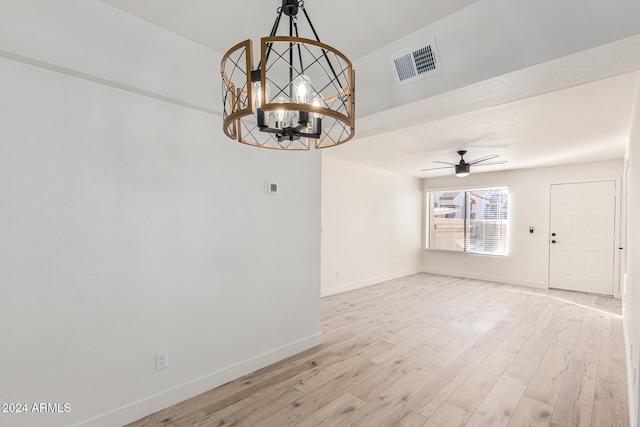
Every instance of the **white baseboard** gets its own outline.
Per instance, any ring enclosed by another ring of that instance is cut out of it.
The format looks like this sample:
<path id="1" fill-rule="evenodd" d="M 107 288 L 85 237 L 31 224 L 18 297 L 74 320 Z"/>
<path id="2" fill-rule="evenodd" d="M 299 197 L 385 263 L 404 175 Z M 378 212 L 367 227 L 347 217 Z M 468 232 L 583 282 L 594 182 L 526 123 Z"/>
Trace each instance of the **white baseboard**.
<path id="1" fill-rule="evenodd" d="M 500 276 L 487 275 L 472 273 L 433 268 L 423 268 L 421 272 L 427 273 L 448 276 L 472 279 L 515 285 L 523 286 L 541 289 L 548 289 L 547 283 L 527 280 L 521 279 L 517 279 Z"/>
<path id="2" fill-rule="evenodd" d="M 73 427 L 109 427 L 128 424 L 163 409 L 207 391 L 293 355 L 313 347 L 322 343 L 322 333 L 314 335 L 264 353 L 228 367 L 219 370 L 142 399 L 127 405 L 74 425 Z"/>
<path id="3" fill-rule="evenodd" d="M 332 295 L 349 291 L 380 283 L 386 281 L 408 276 L 422 272 L 422 268 L 414 268 L 416 269 L 405 270 L 388 274 L 365 279 L 358 281 L 327 288 L 323 288 L 321 291 L 321 297 Z"/>

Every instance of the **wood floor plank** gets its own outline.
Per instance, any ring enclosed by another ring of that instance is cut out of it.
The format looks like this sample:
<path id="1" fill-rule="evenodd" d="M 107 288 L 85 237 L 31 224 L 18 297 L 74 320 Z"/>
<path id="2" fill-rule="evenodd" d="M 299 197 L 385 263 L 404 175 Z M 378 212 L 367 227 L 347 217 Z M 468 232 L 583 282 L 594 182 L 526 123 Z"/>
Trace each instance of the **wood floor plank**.
<path id="1" fill-rule="evenodd" d="M 332 427 L 340 424 L 345 419 L 351 416 L 352 413 L 367 404 L 349 393 L 345 393 L 340 396 L 301 421 L 298 425 L 306 427 Z M 284 426 L 287 424 L 275 424 Z"/>
<path id="2" fill-rule="evenodd" d="M 319 369 L 315 369 L 311 372 L 304 372 L 292 378 L 287 382 L 298 390 L 304 393 L 310 392 L 333 380 L 337 377 L 352 369 L 365 364 L 368 360 L 356 355 L 355 357 L 344 359 L 340 359 Z"/>
<path id="3" fill-rule="evenodd" d="M 417 368 L 409 373 L 380 392 L 371 397 L 365 405 L 358 409 L 349 417 L 338 425 L 359 426 L 367 427 L 381 425 L 388 418 L 401 408 L 413 396 L 423 387 L 425 383 L 429 383 L 439 372 L 426 368 Z"/>
<path id="4" fill-rule="evenodd" d="M 402 407 L 397 410 L 378 427 L 420 427 L 424 425 L 427 420 L 421 415 L 405 407 Z"/>
<path id="5" fill-rule="evenodd" d="M 566 320 L 557 333 L 554 339 L 550 344 L 527 388 L 526 395 L 531 398 L 551 405 L 555 405 L 559 395 L 566 374 L 573 349 L 574 349 L 581 323 L 577 321 Z"/>
<path id="6" fill-rule="evenodd" d="M 545 290 L 427 274 L 417 274 L 321 299 L 323 341 L 320 345 L 131 423 L 129 427 L 167 427 L 254 426 L 258 427 L 357 426 L 375 427 L 420 426 L 502 426 L 519 427 L 628 426 L 628 411 L 625 357 L 619 299 L 559 290 Z"/>
<path id="7" fill-rule="evenodd" d="M 340 350 L 340 354 L 344 357 L 350 357 L 359 356 L 372 361 L 380 354 L 394 349 L 394 344 L 378 338 L 377 334 L 370 334 L 357 340 L 363 344 L 356 347 L 353 347 Z"/>
<path id="8" fill-rule="evenodd" d="M 471 352 L 467 352 L 458 358 L 435 378 L 427 384 L 415 395 L 407 401 L 407 407 L 411 408 L 427 418 L 431 417 L 437 410 L 449 397 L 469 376 L 482 362 L 486 356 Z"/>
<path id="9" fill-rule="evenodd" d="M 591 421 L 591 409 L 593 404 L 595 387 L 595 375 L 589 377 L 587 375 L 585 362 L 577 360 L 570 360 L 559 397 L 556 403 L 553 415 L 551 421 L 558 426 L 589 426 Z"/>
<path id="10" fill-rule="evenodd" d="M 501 377 L 511 361 L 515 358 L 515 354 L 503 350 L 497 349 L 486 358 L 483 362 L 455 391 L 447 400 L 448 402 L 473 413 L 492 389 Z"/>
<path id="11" fill-rule="evenodd" d="M 509 422 L 511 417 L 519 403 L 527 386 L 523 381 L 503 375 L 496 384 L 466 424 L 465 427 L 475 427 L 506 426 Z"/>
<path id="12" fill-rule="evenodd" d="M 618 319 L 609 317 L 604 319 L 603 325 L 601 351 L 600 356 L 598 370 L 598 376 L 611 380 L 615 382 L 621 380 L 626 383 L 626 376 L 621 376 L 621 370 L 625 370 L 625 362 L 624 341 L 622 327 L 622 322 Z"/>
<path id="13" fill-rule="evenodd" d="M 590 426 L 595 392 L 597 372 L 602 331 L 585 325 L 594 323 L 584 322 L 573 353 L 554 411 L 551 421 L 555 424 L 561 426 Z"/>
<path id="14" fill-rule="evenodd" d="M 482 338 L 473 343 L 470 350 L 480 354 L 485 354 L 487 355 L 493 352 L 512 332 L 515 327 L 515 325 L 507 321 L 503 320 L 493 325 L 495 326 L 485 333 Z"/>
<path id="15" fill-rule="evenodd" d="M 403 406 L 402 397 L 397 395 L 393 390 L 389 389 L 384 393 L 380 394 L 377 398 L 369 401 L 355 410 L 347 417 L 343 421 L 332 424 L 337 427 L 343 427 L 347 426 L 352 427 L 360 426 L 364 427 L 377 426 L 381 425 L 384 421 L 396 411 Z"/>
<path id="16" fill-rule="evenodd" d="M 374 374 L 358 385 L 349 390 L 352 394 L 366 401 L 373 399 L 401 379 L 405 377 L 422 363 L 424 358 L 419 353 L 406 355 L 406 357 L 398 358 L 394 364 L 384 368 Z"/>
<path id="17" fill-rule="evenodd" d="M 428 361 L 429 366 L 440 371 L 445 369 L 455 360 L 464 353 L 484 334 L 479 331 L 471 330 L 466 333 L 459 335 L 458 338 L 452 341 L 431 356 Z"/>
<path id="18" fill-rule="evenodd" d="M 427 420 L 423 427 L 441 427 L 445 426 L 450 427 L 463 427 L 472 414 L 469 412 L 448 402 L 444 402 Z"/>
<path id="19" fill-rule="evenodd" d="M 603 322 L 602 341 L 600 350 L 592 417 L 592 426 L 604 425 L 619 426 L 628 426 L 629 420 L 625 415 L 628 411 L 627 390 L 625 366 L 625 356 L 623 351 L 624 341 L 622 334 L 622 321 L 613 317 L 606 317 Z"/>
<path id="20" fill-rule="evenodd" d="M 292 402 L 304 396 L 303 393 L 286 383 L 282 383 L 269 387 L 221 409 L 211 412 L 205 411 L 210 418 L 219 426 L 226 425 L 232 425 L 237 427 L 244 426 L 253 426 L 258 425 L 259 421 L 273 414 L 278 412 Z"/>
<path id="21" fill-rule="evenodd" d="M 554 407 L 527 397 L 523 396 L 515 410 L 507 426 L 510 427 L 546 427 L 550 426 L 551 417 Z"/>
<path id="22" fill-rule="evenodd" d="M 432 354 L 439 351 L 439 347 L 430 343 L 430 341 L 433 337 L 433 332 L 429 330 L 424 334 L 418 334 L 412 336 L 410 340 L 406 340 L 398 344 L 393 345 L 377 354 L 370 356 L 370 360 L 376 363 L 387 366 L 396 363 L 396 360 L 404 357 L 408 354 L 419 348 L 424 354 Z M 385 341 L 388 345 L 393 343 Z"/>
<path id="23" fill-rule="evenodd" d="M 625 399 L 626 389 L 620 381 L 612 380 L 602 377 L 598 377 L 596 384 L 592 416 L 591 421 L 591 426 L 596 427 L 602 426 L 625 427 L 629 426 L 628 406 L 627 399 Z"/>
<path id="24" fill-rule="evenodd" d="M 261 420 L 261 424 L 277 426 L 277 425 L 292 426 L 319 411 L 326 406 L 331 405 L 333 401 L 339 398 L 345 394 L 349 388 L 361 382 L 382 368 L 382 366 L 369 362 L 364 363 L 342 374 L 331 381 L 320 387 L 307 393 L 303 396 L 293 401 L 285 407 L 270 416 L 266 417 Z"/>
<path id="25" fill-rule="evenodd" d="M 509 338 L 505 340 L 506 344 L 500 347 L 518 354 L 505 373 L 506 375 L 529 382 L 535 373 L 541 360 L 547 350 L 555 335 L 556 331 L 559 327 L 559 323 L 553 323 L 553 312 L 551 308 L 546 307 L 537 319 L 530 319 L 525 323 L 516 328 Z"/>
<path id="26" fill-rule="evenodd" d="M 544 305 L 532 307 L 530 311 L 524 319 L 517 325 L 509 336 L 500 345 L 501 348 L 512 353 L 518 353 L 524 349 L 526 353 L 529 348 L 535 348 L 538 340 L 540 340 L 552 333 L 556 325 L 551 324 L 553 316 L 553 308 Z"/>

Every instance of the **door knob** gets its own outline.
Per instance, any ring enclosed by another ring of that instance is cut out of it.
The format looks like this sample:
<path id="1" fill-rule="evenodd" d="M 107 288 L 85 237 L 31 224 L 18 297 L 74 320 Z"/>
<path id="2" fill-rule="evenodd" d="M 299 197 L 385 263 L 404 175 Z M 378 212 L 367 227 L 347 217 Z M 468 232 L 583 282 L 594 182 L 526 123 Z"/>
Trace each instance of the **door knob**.
<path id="1" fill-rule="evenodd" d="M 555 244 L 556 242 L 556 240 L 552 240 L 551 243 Z"/>
<path id="2" fill-rule="evenodd" d="M 552 237 L 553 235 L 555 238 L 556 234 L 557 233 L 552 233 Z"/>

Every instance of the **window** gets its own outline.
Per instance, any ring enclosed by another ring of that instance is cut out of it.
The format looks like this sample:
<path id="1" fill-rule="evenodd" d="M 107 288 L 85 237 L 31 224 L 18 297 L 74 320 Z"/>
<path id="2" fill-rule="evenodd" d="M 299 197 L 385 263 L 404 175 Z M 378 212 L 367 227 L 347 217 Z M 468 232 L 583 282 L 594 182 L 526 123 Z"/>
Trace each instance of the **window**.
<path id="1" fill-rule="evenodd" d="M 434 249 L 507 256 L 508 210 L 508 188 L 493 188 L 489 189 L 436 192 L 428 194 L 428 248 Z"/>

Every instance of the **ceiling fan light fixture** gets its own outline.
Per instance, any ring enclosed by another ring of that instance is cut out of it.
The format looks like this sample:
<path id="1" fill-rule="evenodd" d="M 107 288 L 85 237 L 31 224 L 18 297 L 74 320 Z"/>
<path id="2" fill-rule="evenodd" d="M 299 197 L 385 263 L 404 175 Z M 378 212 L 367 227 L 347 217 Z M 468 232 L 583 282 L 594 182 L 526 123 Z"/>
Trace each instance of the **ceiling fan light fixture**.
<path id="1" fill-rule="evenodd" d="M 460 177 L 465 177 L 469 175 L 470 173 L 470 164 L 468 163 L 462 163 L 455 165 L 455 176 Z"/>
<path id="2" fill-rule="evenodd" d="M 258 62 L 254 67 L 254 54 L 252 40 L 246 40 L 237 44 L 224 54 L 221 63 L 223 110 L 223 131 L 230 138 L 252 146 L 284 150 L 308 150 L 312 145 L 316 148 L 325 148 L 341 144 L 353 138 L 355 130 L 355 72 L 349 59 L 337 49 L 321 42 L 305 8 L 304 0 L 282 0 L 269 36 L 261 39 Z M 299 36 L 303 21 L 307 23 L 313 39 Z M 277 35 L 281 21 L 288 21 L 288 36 Z"/>

